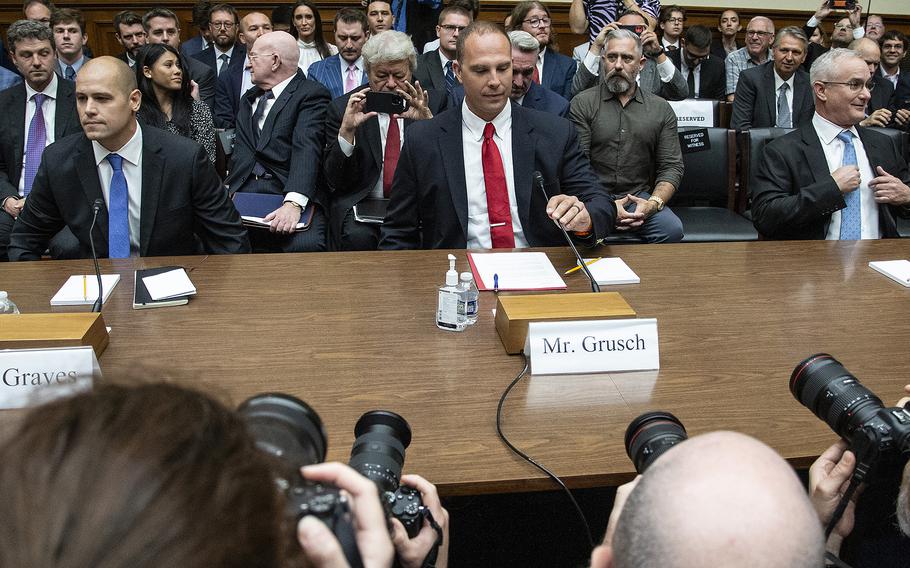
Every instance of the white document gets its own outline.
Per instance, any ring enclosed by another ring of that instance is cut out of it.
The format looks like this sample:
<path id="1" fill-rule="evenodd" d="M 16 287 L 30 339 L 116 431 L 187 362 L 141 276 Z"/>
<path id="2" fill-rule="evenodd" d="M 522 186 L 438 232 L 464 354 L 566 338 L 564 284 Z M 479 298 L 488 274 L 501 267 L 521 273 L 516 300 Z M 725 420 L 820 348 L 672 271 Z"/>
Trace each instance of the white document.
<path id="1" fill-rule="evenodd" d="M 659 351 L 657 319 L 598 320 L 543 322 L 533 322 L 529 324 L 528 340 L 525 349 L 530 358 L 531 374 L 538 375 L 589 373 L 603 373 L 625 371 L 643 371 L 659 369 Z"/>
<path id="2" fill-rule="evenodd" d="M 179 268 L 174 270 L 143 278 L 142 280 L 153 300 L 159 300 L 171 298 L 179 296 L 194 295 L 197 291 L 183 268 Z"/>
<path id="3" fill-rule="evenodd" d="M 4 350 L 0 350 L 0 366 L 3 372 L 0 382 L 0 409 L 22 408 L 39 405 L 54 399 L 91 389 L 94 377 L 101 378 L 101 373 L 93 347 L 80 347 Z"/>
<path id="4" fill-rule="evenodd" d="M 618 257 L 611 257 L 607 258 L 602 258 L 588 265 L 589 269 L 597 283 L 603 285 L 640 284 L 640 279 L 622 259 Z M 583 259 L 586 264 L 594 259 Z"/>
<path id="5" fill-rule="evenodd" d="M 50 300 L 50 306 L 93 305 L 98 296 L 98 286 L 96 275 L 72 275 Z M 102 303 L 106 302 L 120 279 L 120 274 L 104 274 L 102 278 L 103 297 Z"/>
<path id="6" fill-rule="evenodd" d="M 899 283 L 906 287 L 910 287 L 910 260 L 893 260 L 891 261 L 875 261 L 869 262 L 869 267 Z"/>
<path id="7" fill-rule="evenodd" d="M 714 104 L 712 100 L 694 99 L 687 99 L 679 101 L 668 101 L 677 116 L 677 127 L 714 127 Z"/>
<path id="8" fill-rule="evenodd" d="M 506 252 L 504 253 L 468 253 L 468 258 L 479 290 L 494 290 L 494 281 L 498 280 L 498 290 L 548 290 L 565 289 L 567 286 L 544 252 Z"/>

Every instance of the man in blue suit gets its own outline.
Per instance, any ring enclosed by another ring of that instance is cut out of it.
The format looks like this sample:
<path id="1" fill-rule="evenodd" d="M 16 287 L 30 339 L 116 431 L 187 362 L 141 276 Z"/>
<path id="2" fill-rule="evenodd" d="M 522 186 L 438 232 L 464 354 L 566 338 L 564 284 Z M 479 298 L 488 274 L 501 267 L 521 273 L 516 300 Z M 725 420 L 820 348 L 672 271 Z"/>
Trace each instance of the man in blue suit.
<path id="1" fill-rule="evenodd" d="M 234 128 L 237 114 L 239 110 L 241 97 L 253 86 L 250 67 L 246 58 L 246 50 L 257 38 L 266 33 L 271 32 L 273 28 L 268 16 L 260 12 L 251 12 L 240 20 L 238 38 L 243 47 L 244 57 L 235 65 L 232 59 L 227 70 L 219 75 L 216 87 L 214 113 L 214 123 L 216 128 Z"/>
<path id="2" fill-rule="evenodd" d="M 363 11 L 351 8 L 343 8 L 336 13 L 334 20 L 334 33 L 338 54 L 312 64 L 307 73 L 308 78 L 322 83 L 329 91 L 334 99 L 367 83 L 368 77 L 364 70 L 362 48 L 369 34 L 369 22 Z"/>
<path id="3" fill-rule="evenodd" d="M 569 122 L 545 113 L 527 110 L 510 102 L 511 49 L 507 35 L 495 24 L 476 20 L 459 35 L 455 70 L 465 89 L 465 103 L 432 119 L 413 123 L 403 144 L 390 193 L 390 202 L 381 233 L 379 249 L 448 248 L 522 248 L 530 246 L 558 246 L 565 241 L 554 219 L 583 242 L 593 243 L 605 237 L 615 224 L 616 208 L 610 195 L 600 186 L 580 148 L 577 135 Z M 549 200 L 537 186 L 532 173 L 540 171 Z"/>
<path id="4" fill-rule="evenodd" d="M 212 36 L 212 45 L 198 53 L 192 56 L 212 69 L 218 77 L 232 69 L 241 69 L 245 66 L 246 58 L 246 46 L 236 44 L 239 26 L 239 18 L 236 10 L 228 4 L 218 4 L 210 10 L 210 25 Z"/>

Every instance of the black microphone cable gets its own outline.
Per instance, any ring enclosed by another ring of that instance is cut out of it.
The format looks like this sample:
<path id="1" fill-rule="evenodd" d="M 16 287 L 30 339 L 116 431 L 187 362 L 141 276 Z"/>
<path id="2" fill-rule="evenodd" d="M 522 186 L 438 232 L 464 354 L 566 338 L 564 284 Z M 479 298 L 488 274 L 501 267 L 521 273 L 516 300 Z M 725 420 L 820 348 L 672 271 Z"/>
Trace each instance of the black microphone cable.
<path id="1" fill-rule="evenodd" d="M 95 247 L 93 233 L 98 215 L 104 203 L 102 199 L 98 198 L 93 202 L 93 217 L 90 229 L 89 237 L 92 255 L 98 288 L 98 296 L 92 307 L 91 312 L 101 312 L 103 294 L 102 285 L 102 279 L 99 265 Z"/>

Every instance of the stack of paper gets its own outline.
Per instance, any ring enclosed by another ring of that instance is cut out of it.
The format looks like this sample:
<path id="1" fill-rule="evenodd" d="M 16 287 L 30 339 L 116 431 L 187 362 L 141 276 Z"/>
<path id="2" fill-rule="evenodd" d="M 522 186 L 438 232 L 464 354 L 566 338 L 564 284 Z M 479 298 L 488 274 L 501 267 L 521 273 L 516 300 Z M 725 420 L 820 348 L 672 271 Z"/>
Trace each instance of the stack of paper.
<path id="1" fill-rule="evenodd" d="M 479 290 L 518 290 L 545 290 L 566 289 L 566 285 L 546 255 L 541 252 L 526 252 L 518 253 L 509 252 L 505 253 L 468 253 L 468 258 Z M 494 281 L 499 282 L 496 287 Z"/>
<path id="2" fill-rule="evenodd" d="M 593 277 L 599 285 L 640 284 L 640 277 L 619 257 L 610 257 L 597 260 L 591 259 L 584 259 Z"/>
<path id="3" fill-rule="evenodd" d="M 50 301 L 50 306 L 93 305 L 98 296 L 98 286 L 96 274 L 90 275 L 74 275 L 69 278 L 53 297 Z M 102 286 L 103 292 L 102 303 L 106 302 L 120 279 L 120 274 L 107 274 L 102 276 Z"/>
<path id="4" fill-rule="evenodd" d="M 910 287 L 910 261 L 906 260 L 894 260 L 890 261 L 875 261 L 869 262 L 869 266 L 873 269 L 888 277 L 906 287 Z"/>

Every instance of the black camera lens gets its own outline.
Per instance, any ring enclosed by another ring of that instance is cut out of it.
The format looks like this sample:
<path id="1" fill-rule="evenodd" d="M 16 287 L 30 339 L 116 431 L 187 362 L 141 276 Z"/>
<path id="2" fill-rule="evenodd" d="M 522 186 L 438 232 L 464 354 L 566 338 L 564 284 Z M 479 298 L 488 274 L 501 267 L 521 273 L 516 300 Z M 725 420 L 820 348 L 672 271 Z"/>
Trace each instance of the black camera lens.
<path id="1" fill-rule="evenodd" d="M 817 417 L 826 422 L 833 431 L 845 439 L 850 439 L 854 431 L 875 418 L 884 406 L 881 400 L 869 390 L 862 386 L 856 378 L 838 361 L 829 354 L 821 353 L 811 356 L 799 363 L 790 376 L 790 391 L 797 400 L 813 412 Z"/>
<path id="2" fill-rule="evenodd" d="M 321 463 L 325 458 L 327 446 L 327 439 L 323 425 L 317 413 L 305 403 L 296 397 L 279 393 L 268 393 L 255 396 L 242 403 L 238 410 L 258 448 L 267 454 L 279 459 L 294 468 Z"/>
<path id="3" fill-rule="evenodd" d="M 637 472 L 641 474 L 662 454 L 675 445 L 687 439 L 687 433 L 681 421 L 672 414 L 667 412 L 656 411 L 643 414 L 631 422 L 626 431 L 625 438 L 625 445 L 626 451 Z"/>
<path id="4" fill-rule="evenodd" d="M 376 484 L 381 492 L 393 492 L 398 488 L 405 457 L 405 450 L 411 442 L 411 428 L 403 417 L 391 411 L 376 410 L 365 413 L 355 425 L 355 441 L 352 448 L 349 465 L 361 474 L 370 479 Z"/>

